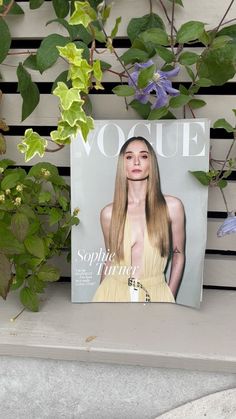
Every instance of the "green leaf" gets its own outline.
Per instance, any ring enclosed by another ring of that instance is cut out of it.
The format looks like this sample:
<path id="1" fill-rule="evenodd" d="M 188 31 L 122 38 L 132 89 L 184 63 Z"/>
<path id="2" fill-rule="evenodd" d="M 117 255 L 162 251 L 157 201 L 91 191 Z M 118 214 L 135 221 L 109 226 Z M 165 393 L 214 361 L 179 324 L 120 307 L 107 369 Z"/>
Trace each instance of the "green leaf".
<path id="1" fill-rule="evenodd" d="M 227 81 L 234 77 L 235 73 L 236 49 L 234 43 L 229 43 L 222 48 L 212 50 L 208 50 L 206 54 L 203 54 L 202 59 L 198 66 L 198 73 L 200 78 L 204 78 L 212 80 L 212 84 L 217 86 L 225 84 Z"/>
<path id="2" fill-rule="evenodd" d="M 232 24 L 234 25 L 230 25 L 226 27 L 225 27 L 218 32 L 216 36 L 216 37 L 220 36 L 224 36 L 225 35 L 231 37 L 235 42 L 236 40 L 236 24 Z"/>
<path id="3" fill-rule="evenodd" d="M 131 19 L 129 23 L 127 28 L 127 32 L 128 36 L 132 43 L 137 38 L 139 34 L 151 28 L 159 28 L 165 31 L 165 27 L 164 23 L 161 18 L 157 15 L 153 13 L 150 14 L 144 15 L 143 17 L 135 18 Z"/>
<path id="4" fill-rule="evenodd" d="M 24 136 L 22 139 L 22 143 L 18 145 L 18 149 L 23 153 L 25 153 L 25 160 L 26 162 L 33 158 L 37 153 L 40 157 L 43 157 L 44 155 L 47 144 L 47 141 L 38 134 L 31 129 L 27 129 L 25 132 Z"/>
<path id="5" fill-rule="evenodd" d="M 51 226 L 57 223 L 62 219 L 63 215 L 62 211 L 60 210 L 62 209 L 53 208 L 50 210 L 49 221 L 49 225 Z"/>
<path id="6" fill-rule="evenodd" d="M 64 46 L 68 43 L 69 39 L 61 35 L 56 34 L 52 34 L 48 36 L 41 42 L 41 44 L 36 55 L 37 63 L 37 67 L 42 74 L 46 69 L 47 69 L 51 67 L 57 60 L 59 56 L 59 52 L 57 48 L 57 46 Z"/>
<path id="7" fill-rule="evenodd" d="M 143 88 L 147 86 L 147 85 L 152 79 L 155 69 L 156 68 L 154 64 L 150 66 L 139 71 L 138 82 L 137 80 L 138 87 L 142 89 Z"/>
<path id="8" fill-rule="evenodd" d="M 57 281 L 60 277 L 60 271 L 54 266 L 48 264 L 44 264 L 39 270 L 37 274 L 37 277 L 42 281 L 52 282 Z"/>
<path id="9" fill-rule="evenodd" d="M 69 11 L 69 1 L 67 0 L 52 0 L 53 7 L 58 18 L 64 18 L 68 15 Z"/>
<path id="10" fill-rule="evenodd" d="M 170 107 L 175 108 L 177 108 L 186 105 L 191 99 L 191 97 L 189 96 L 180 94 L 179 96 L 173 97 L 170 99 L 169 103 Z"/>
<path id="11" fill-rule="evenodd" d="M 4 61 L 7 55 L 10 48 L 11 42 L 11 35 L 8 27 L 6 23 L 3 19 L 4 18 L 0 17 L 0 32 L 1 36 L 0 49 L 0 63 Z"/>
<path id="12" fill-rule="evenodd" d="M 214 123 L 213 128 L 222 128 L 226 130 L 227 132 L 232 133 L 230 132 L 235 132 L 235 128 L 223 118 L 221 119 L 219 119 Z"/>
<path id="13" fill-rule="evenodd" d="M 175 56 L 172 51 L 162 46 L 157 46 L 155 49 L 158 55 L 167 63 L 173 63 L 171 62 L 175 61 Z"/>
<path id="14" fill-rule="evenodd" d="M 139 35 L 139 39 L 150 48 L 150 44 L 154 47 L 159 47 L 157 46 L 162 45 L 166 46 L 169 45 L 169 41 L 167 33 L 163 30 L 159 28 L 153 28 L 149 29 Z"/>
<path id="15" fill-rule="evenodd" d="M 139 62 L 143 62 L 147 61 L 149 57 L 148 53 L 142 50 L 136 48 L 132 48 L 132 47 L 124 53 L 120 58 L 124 63 L 126 65 L 132 63 Z"/>
<path id="16" fill-rule="evenodd" d="M 49 179 L 51 182 L 51 177 L 54 176 L 58 176 L 58 168 L 54 165 L 50 163 L 46 162 L 40 162 L 31 167 L 31 168 L 28 173 L 28 175 L 29 177 L 42 178 L 43 175 L 45 171 L 48 171 L 50 174 L 48 178 L 46 179 Z"/>
<path id="17" fill-rule="evenodd" d="M 44 242 L 43 241 L 40 237 L 36 236 L 29 236 L 31 237 L 27 237 L 24 241 L 24 244 L 27 250 L 31 255 L 35 256 L 40 259 L 43 259 L 45 256 Z"/>
<path id="18" fill-rule="evenodd" d="M 134 99 L 129 105 L 144 119 L 147 119 L 151 109 L 151 105 L 150 102 L 149 102 L 145 104 L 140 103 L 138 100 Z"/>
<path id="19" fill-rule="evenodd" d="M 53 92 L 56 88 L 59 82 L 62 82 L 67 85 L 68 88 L 72 87 L 71 86 L 71 81 L 68 81 L 68 70 L 66 70 L 64 71 L 58 75 L 53 84 L 51 91 L 52 94 Z"/>
<path id="20" fill-rule="evenodd" d="M 10 189 L 14 188 L 17 184 L 20 178 L 20 177 L 19 173 L 15 172 L 11 173 L 9 173 L 9 174 L 5 176 L 1 183 L 1 186 L 2 190 Z"/>
<path id="21" fill-rule="evenodd" d="M 9 260 L 4 254 L 0 253 L 0 268 L 1 266 L 0 273 L 0 296 L 5 299 L 6 299 L 7 295 L 9 291 L 11 280 L 11 265 Z"/>
<path id="22" fill-rule="evenodd" d="M 201 171 L 190 171 L 190 172 L 202 185 L 207 186 L 210 184 L 210 179 L 207 172 Z"/>
<path id="23" fill-rule="evenodd" d="M 210 79 L 204 78 L 198 78 L 200 79 L 196 80 L 196 84 L 201 87 L 208 87 L 212 85 L 213 83 Z"/>
<path id="24" fill-rule="evenodd" d="M 11 255 L 14 254 L 19 254 L 24 253 L 25 249 L 22 243 L 19 242 L 14 236 L 6 227 L 7 226 L 0 226 L 0 252 Z"/>
<path id="25" fill-rule="evenodd" d="M 20 300 L 23 305 L 30 310 L 34 312 L 37 312 L 39 309 L 39 302 L 37 294 L 28 287 L 24 287 L 20 292 Z"/>
<path id="26" fill-rule="evenodd" d="M 232 38 L 226 35 L 221 35 L 223 36 L 219 36 L 214 39 L 212 43 L 211 48 L 215 49 L 224 47 L 228 42 L 232 41 Z"/>
<path id="27" fill-rule="evenodd" d="M 199 41 L 203 43 L 206 47 L 207 46 L 211 43 L 212 38 L 212 34 L 211 32 L 207 32 L 204 30 L 202 34 L 200 34 L 199 38 L 198 36 Z"/>
<path id="28" fill-rule="evenodd" d="M 185 65 L 191 65 L 196 63 L 199 58 L 199 55 L 195 53 L 191 52 L 184 52 L 181 54 L 180 55 L 178 60 L 180 64 Z"/>
<path id="29" fill-rule="evenodd" d="M 8 159 L 4 159 L 0 161 L 0 168 L 4 170 L 9 166 L 11 166 L 15 164 L 16 163 L 12 160 Z"/>
<path id="30" fill-rule="evenodd" d="M 27 68 L 29 68 L 33 70 L 38 70 L 37 63 L 37 61 L 36 54 L 30 54 L 23 63 L 23 66 Z"/>
<path id="31" fill-rule="evenodd" d="M 110 38 L 111 36 L 111 39 L 115 38 L 115 37 L 117 34 L 120 22 L 121 22 L 121 17 L 117 17 L 119 18 L 116 18 L 116 22 L 114 28 L 112 30 Z"/>
<path id="32" fill-rule="evenodd" d="M 101 69 L 103 72 L 111 68 L 111 64 L 108 63 L 104 61 L 100 61 Z"/>
<path id="33" fill-rule="evenodd" d="M 28 233 L 29 226 L 29 222 L 25 214 L 18 212 L 12 216 L 11 223 L 11 230 L 12 232 L 19 242 L 23 242 L 25 239 Z"/>
<path id="34" fill-rule="evenodd" d="M 165 116 L 168 112 L 168 108 L 166 107 L 162 107 L 160 108 L 151 110 L 151 111 L 148 117 L 149 120 L 158 120 Z"/>
<path id="35" fill-rule="evenodd" d="M 44 0 L 29 0 L 30 5 L 30 9 L 36 9 L 40 7 L 44 2 Z"/>
<path id="36" fill-rule="evenodd" d="M 47 191 L 41 191 L 38 196 L 38 200 L 39 204 L 43 204 L 49 202 L 50 202 L 50 201 L 52 197 L 51 193 Z"/>
<path id="37" fill-rule="evenodd" d="M 136 90 L 132 87 L 127 85 L 120 85 L 113 88 L 112 91 L 114 93 L 118 96 L 122 96 L 126 97 L 134 95 L 135 91 Z"/>
<path id="38" fill-rule="evenodd" d="M 26 119 L 33 111 L 35 109 L 39 102 L 40 96 L 39 91 L 37 85 L 33 82 L 32 82 L 30 74 L 26 70 L 21 63 L 18 66 L 17 70 L 18 84 L 18 91 L 19 91 L 21 95 L 23 100 L 22 111 L 22 118 L 21 116 L 22 121 Z"/>
<path id="39" fill-rule="evenodd" d="M 23 283 L 27 275 L 27 269 L 24 267 L 20 266 L 16 264 L 16 273 L 13 279 L 10 290 L 15 290 L 19 288 Z"/>
<path id="40" fill-rule="evenodd" d="M 61 103 L 63 110 L 68 110 L 71 106 L 73 102 L 77 102 L 82 105 L 84 103 L 81 99 L 80 93 L 78 89 L 76 88 L 72 88 L 68 89 L 68 88 L 63 82 L 59 82 L 56 88 L 53 92 L 53 94 L 59 97 L 61 101 Z"/>
<path id="41" fill-rule="evenodd" d="M 202 107 L 206 105 L 206 102 L 202 100 L 198 99 L 193 99 L 189 101 L 188 105 L 193 109 L 197 109 Z"/>
<path id="42" fill-rule="evenodd" d="M 46 283 L 38 279 L 37 276 L 33 275 L 28 279 L 28 281 L 30 290 L 31 290 L 36 293 L 44 293 L 45 289 Z"/>
<path id="43" fill-rule="evenodd" d="M 76 0 L 75 4 L 75 8 L 74 12 L 70 18 L 68 22 L 72 25 L 76 25 L 81 24 L 86 28 L 93 20 L 96 20 L 97 16 L 95 11 L 90 5 L 88 1 L 81 2 Z"/>
<path id="44" fill-rule="evenodd" d="M 228 183 L 226 179 L 221 179 L 217 182 L 217 186 L 221 189 L 225 188 L 226 187 Z"/>
<path id="45" fill-rule="evenodd" d="M 176 41 L 181 44 L 189 42 L 198 39 L 204 31 L 204 23 L 197 21 L 190 21 L 188 22 L 183 24 L 180 28 L 177 33 Z"/>
<path id="46" fill-rule="evenodd" d="M 69 209 L 68 206 L 69 208 L 69 203 L 68 199 L 64 196 L 61 195 L 58 199 L 58 201 L 63 210 L 63 211 L 67 211 Z"/>
<path id="47" fill-rule="evenodd" d="M 79 122 L 77 121 L 81 121 L 86 123 L 86 115 L 80 103 L 78 102 L 74 102 L 68 110 L 63 111 L 62 115 L 63 119 L 63 121 L 66 121 L 69 125 L 73 127 L 74 126 Z"/>
<path id="48" fill-rule="evenodd" d="M 8 15 L 17 15 L 24 14 L 24 10 L 14 1 L 7 14 Z M 3 5 L 4 3 L 4 6 L 10 5 L 9 4 L 11 0 L 5 0 L 1 2 L 0 3 L 0 14 L 4 13 L 4 9 Z M 1 5 L 2 3 L 2 7 Z"/>
<path id="49" fill-rule="evenodd" d="M 90 51 L 86 44 L 84 42 L 80 41 L 74 41 L 74 43 L 78 49 L 82 49 L 83 53 L 82 51 L 82 58 L 86 59 L 88 62 L 90 59 Z"/>

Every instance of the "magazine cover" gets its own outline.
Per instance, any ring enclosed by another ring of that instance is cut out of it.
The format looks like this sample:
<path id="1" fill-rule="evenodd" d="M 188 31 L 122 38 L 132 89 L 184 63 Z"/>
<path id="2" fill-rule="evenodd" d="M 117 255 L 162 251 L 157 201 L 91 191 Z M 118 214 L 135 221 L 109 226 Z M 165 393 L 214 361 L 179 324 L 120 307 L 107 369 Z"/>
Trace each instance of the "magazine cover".
<path id="1" fill-rule="evenodd" d="M 72 302 L 84 303 L 93 302 L 134 302 L 149 303 L 162 302 L 175 303 L 198 308 L 201 302 L 203 270 L 207 229 L 207 208 L 208 188 L 201 185 L 190 172 L 202 170 L 207 172 L 209 159 L 209 121 L 205 119 L 193 119 L 189 120 L 160 120 L 156 121 L 138 120 L 95 120 L 95 127 L 85 143 L 81 137 L 73 139 L 71 146 L 71 172 L 72 210 L 79 209 L 80 224 L 72 229 Z"/>

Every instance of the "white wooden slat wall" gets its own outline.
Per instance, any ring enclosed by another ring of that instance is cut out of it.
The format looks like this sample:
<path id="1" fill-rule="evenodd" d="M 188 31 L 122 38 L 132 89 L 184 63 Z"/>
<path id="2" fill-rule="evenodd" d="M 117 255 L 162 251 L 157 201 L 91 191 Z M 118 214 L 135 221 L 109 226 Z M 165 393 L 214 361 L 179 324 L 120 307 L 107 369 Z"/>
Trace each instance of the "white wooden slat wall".
<path id="1" fill-rule="evenodd" d="M 222 219 L 208 218 L 208 234 L 207 247 L 218 254 L 207 254 L 205 259 L 204 284 L 210 286 L 236 287 L 236 259 L 234 255 L 224 255 L 226 251 L 236 252 L 236 235 L 230 235 L 223 238 L 217 238 L 216 233 L 218 227 L 222 223 Z M 47 22 L 55 17 L 50 0 L 46 2 L 37 10 L 33 11 L 29 9 L 29 2 L 20 2 L 21 7 L 25 10 L 25 15 L 7 17 L 12 36 L 15 40 L 32 40 L 41 39 L 51 33 L 68 34 L 59 24 L 55 23 L 45 26 Z M 0 117 L 6 118 L 8 125 L 27 127 L 35 126 L 44 127 L 56 125 L 59 117 L 58 102 L 57 98 L 49 94 L 42 94 L 40 104 L 32 114 L 21 124 L 21 99 L 19 94 L 5 93 L 0 107 Z M 214 0 L 184 0 L 184 8 L 176 7 L 176 27 L 188 20 L 196 20 L 203 21 L 210 27 L 217 26 L 230 1 Z M 137 114 L 131 109 L 127 111 L 124 105 L 123 99 L 110 94 L 101 94 L 91 95 L 95 119 L 137 119 Z M 112 7 L 111 18 L 106 28 L 109 34 L 114 25 L 116 17 L 122 16 L 122 21 L 118 33 L 118 37 L 126 37 L 127 24 L 132 17 L 139 17 L 149 12 L 149 0 L 115 0 Z M 217 118 L 225 118 L 234 125 L 234 116 L 231 109 L 236 107 L 234 95 L 217 94 L 215 95 L 202 95 L 196 96 L 208 102 L 205 107 L 195 111 L 196 117 L 205 117 L 211 119 L 211 126 Z M 16 83 L 16 68 L 19 62 L 24 60 L 25 55 L 9 55 L 4 65 L 0 65 L 0 72 L 5 83 Z M 58 74 L 67 68 L 64 61 L 59 59 L 56 65 L 41 75 L 37 72 L 31 71 L 33 80 L 39 82 L 52 82 Z M 7 135 L 7 157 L 16 161 L 20 165 L 26 165 L 24 161 L 23 156 L 16 151 L 16 145 L 20 140 L 20 136 L 14 135 Z M 44 160 L 51 162 L 59 167 L 69 167 L 69 147 L 55 153 L 47 153 Z M 218 189 L 209 188 L 209 212 L 225 212 L 224 202 Z M 223 159 L 230 145 L 230 139 L 211 139 L 212 153 L 215 159 Z M 236 210 L 236 182 L 230 181 L 225 193 L 231 210 Z M 61 268 L 63 276 L 70 276 L 70 267 L 66 262 L 64 254 L 60 259 L 56 258 L 58 264 Z M 115 57 L 106 53 L 98 56 L 105 61 L 110 62 L 115 70 L 119 71 L 120 66 Z M 157 13 L 166 21 L 158 1 L 153 1 L 153 11 Z M 119 82 L 118 78 L 110 73 L 107 73 L 104 78 L 104 82 Z M 236 15 L 236 6 L 234 5 L 226 19 L 234 19 Z M 189 81 L 188 76 L 182 71 L 176 80 L 181 81 Z M 34 158 L 27 165 L 33 165 L 42 159 Z M 22 48 L 10 51 L 19 53 L 26 50 Z M 126 49 L 118 48 L 117 51 L 120 56 Z M 170 12 L 171 2 L 165 2 Z M 178 109 L 177 117 L 184 117 Z M 193 48 L 197 53 L 201 48 Z M 236 148 L 232 152 L 232 156 L 236 154 Z M 27 51 L 35 51 L 28 47 Z M 231 82 L 236 82 L 236 76 Z"/>

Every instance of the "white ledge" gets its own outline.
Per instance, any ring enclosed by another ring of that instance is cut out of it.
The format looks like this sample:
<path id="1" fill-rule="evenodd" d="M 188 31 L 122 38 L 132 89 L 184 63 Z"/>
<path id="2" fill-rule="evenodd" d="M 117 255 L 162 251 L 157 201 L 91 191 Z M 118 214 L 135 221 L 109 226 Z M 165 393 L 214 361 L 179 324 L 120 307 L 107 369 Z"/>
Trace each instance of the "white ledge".
<path id="1" fill-rule="evenodd" d="M 236 307 L 236 291 L 205 290 L 203 294 L 203 302 L 200 310 L 169 304 L 138 304 L 122 303 L 114 304 L 110 303 L 74 304 L 70 303 L 70 284 L 57 283 L 51 285 L 47 291 L 38 313 L 32 313 L 25 310 L 13 323 L 9 320 L 22 308 L 14 292 L 9 296 L 6 302 L 0 300 L 0 355 L 5 355 L 111 363 L 159 367 L 212 371 L 236 372 L 236 331 L 234 322 Z"/>

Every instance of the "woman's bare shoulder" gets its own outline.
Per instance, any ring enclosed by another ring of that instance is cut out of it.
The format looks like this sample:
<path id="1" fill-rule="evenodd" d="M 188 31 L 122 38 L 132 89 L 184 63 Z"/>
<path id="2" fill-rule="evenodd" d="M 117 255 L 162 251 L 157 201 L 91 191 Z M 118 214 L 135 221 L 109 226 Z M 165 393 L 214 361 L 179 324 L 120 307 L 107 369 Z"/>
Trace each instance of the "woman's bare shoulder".
<path id="1" fill-rule="evenodd" d="M 112 212 L 113 203 L 111 203 L 107 205 L 101 210 L 100 215 L 101 221 L 105 222 L 109 222 L 111 220 Z"/>
<path id="2" fill-rule="evenodd" d="M 168 207 L 169 212 L 171 213 L 177 211 L 184 211 L 184 207 L 182 202 L 179 198 L 169 195 L 164 195 L 165 200 Z"/>

